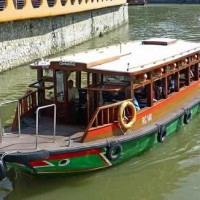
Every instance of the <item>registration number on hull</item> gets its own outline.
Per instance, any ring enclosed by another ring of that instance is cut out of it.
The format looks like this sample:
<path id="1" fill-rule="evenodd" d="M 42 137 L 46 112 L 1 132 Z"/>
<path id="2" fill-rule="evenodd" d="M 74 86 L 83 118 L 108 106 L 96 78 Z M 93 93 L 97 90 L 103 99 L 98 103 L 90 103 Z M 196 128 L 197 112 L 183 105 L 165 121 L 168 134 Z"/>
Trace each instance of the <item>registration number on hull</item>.
<path id="1" fill-rule="evenodd" d="M 142 117 L 142 124 L 144 125 L 152 121 L 152 113 L 149 114 Z"/>

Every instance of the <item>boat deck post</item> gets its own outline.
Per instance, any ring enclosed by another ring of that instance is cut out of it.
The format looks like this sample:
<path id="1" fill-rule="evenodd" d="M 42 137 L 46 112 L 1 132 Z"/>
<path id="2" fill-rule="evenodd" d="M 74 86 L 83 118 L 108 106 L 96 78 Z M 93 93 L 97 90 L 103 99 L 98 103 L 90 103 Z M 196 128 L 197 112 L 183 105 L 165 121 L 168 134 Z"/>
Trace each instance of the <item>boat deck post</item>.
<path id="1" fill-rule="evenodd" d="M 37 108 L 36 113 L 36 150 L 38 146 L 38 137 L 39 133 L 38 135 L 39 129 L 39 111 L 43 109 L 49 108 L 50 107 L 54 107 L 54 123 L 53 138 L 53 143 L 55 142 L 56 130 L 56 104 L 49 104 L 51 105 L 42 106 Z"/>

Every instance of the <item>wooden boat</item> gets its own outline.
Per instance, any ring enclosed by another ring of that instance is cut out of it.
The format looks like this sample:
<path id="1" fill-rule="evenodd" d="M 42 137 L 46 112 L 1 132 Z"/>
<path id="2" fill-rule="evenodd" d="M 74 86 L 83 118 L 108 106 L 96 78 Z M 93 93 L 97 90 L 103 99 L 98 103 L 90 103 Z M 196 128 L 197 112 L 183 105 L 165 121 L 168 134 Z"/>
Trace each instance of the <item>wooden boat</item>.
<path id="1" fill-rule="evenodd" d="M 129 6 L 136 5 L 146 5 L 147 4 L 147 0 L 128 0 L 127 2 Z"/>
<path id="2" fill-rule="evenodd" d="M 33 174 L 41 175 L 56 174 L 68 174 L 81 173 L 110 167 L 138 155 L 159 143 L 163 143 L 167 137 L 174 133 L 182 126 L 189 123 L 191 119 L 195 117 L 199 111 L 200 105 L 200 76 L 199 72 L 200 52 L 200 43 L 166 38 L 153 38 L 148 40 L 132 42 L 62 57 L 46 61 L 36 62 L 30 66 L 33 70 L 37 70 L 37 81 L 29 85 L 32 89 L 17 101 L 18 105 L 14 119 L 11 127 L 1 127 L 1 143 L 0 178 L 3 179 L 6 175 L 6 165 Z M 9 104 L 11 101 L 2 103 L 0 108 Z M 76 83 L 73 87 L 71 79 Z M 72 94 L 69 88 L 73 88 Z"/>

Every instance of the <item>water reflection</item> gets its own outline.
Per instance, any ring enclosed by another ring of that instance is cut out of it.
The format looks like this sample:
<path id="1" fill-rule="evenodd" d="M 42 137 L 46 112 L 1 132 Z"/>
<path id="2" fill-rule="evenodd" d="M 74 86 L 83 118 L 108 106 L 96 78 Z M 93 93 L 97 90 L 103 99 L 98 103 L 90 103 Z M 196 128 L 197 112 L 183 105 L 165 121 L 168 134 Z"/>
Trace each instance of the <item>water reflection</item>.
<path id="1" fill-rule="evenodd" d="M 8 178 L 4 179 L 6 180 L 0 181 L 0 200 L 3 200 L 7 195 L 8 197 L 8 193 L 9 195 L 13 190 L 12 183 Z"/>

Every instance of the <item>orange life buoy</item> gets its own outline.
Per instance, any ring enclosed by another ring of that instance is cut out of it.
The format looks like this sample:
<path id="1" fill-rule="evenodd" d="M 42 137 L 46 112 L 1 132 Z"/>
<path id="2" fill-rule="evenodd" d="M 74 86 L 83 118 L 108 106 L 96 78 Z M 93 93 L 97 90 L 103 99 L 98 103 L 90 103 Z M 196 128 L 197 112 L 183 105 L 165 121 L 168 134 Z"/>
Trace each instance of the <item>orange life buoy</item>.
<path id="1" fill-rule="evenodd" d="M 136 121 L 136 118 L 137 114 L 136 109 L 132 102 L 130 101 L 124 101 L 119 108 L 118 115 L 118 120 L 120 124 L 123 127 L 121 128 L 127 129 L 131 128 Z M 129 108 L 131 112 L 131 117 L 128 123 L 126 123 L 126 120 L 124 114 L 125 108 Z"/>

